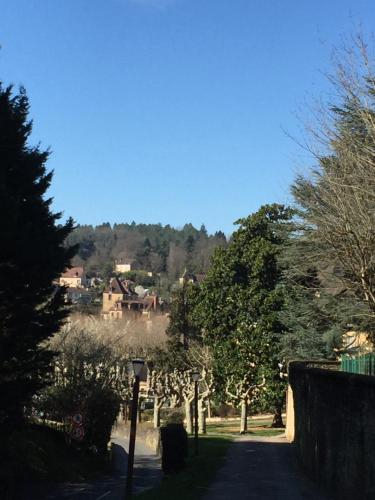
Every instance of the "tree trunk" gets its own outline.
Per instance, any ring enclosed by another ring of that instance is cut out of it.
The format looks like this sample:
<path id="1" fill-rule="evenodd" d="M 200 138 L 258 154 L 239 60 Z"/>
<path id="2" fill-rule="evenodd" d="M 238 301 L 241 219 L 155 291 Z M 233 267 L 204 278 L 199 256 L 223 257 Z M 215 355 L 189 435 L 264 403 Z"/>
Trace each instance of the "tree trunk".
<path id="1" fill-rule="evenodd" d="M 210 418 L 212 417 L 211 405 L 211 401 L 208 397 L 207 404 L 207 417 Z"/>
<path id="2" fill-rule="evenodd" d="M 169 408 L 174 408 L 178 407 L 178 397 L 175 395 L 174 394 L 171 398 L 171 401 L 169 406 L 171 407 Z"/>
<path id="3" fill-rule="evenodd" d="M 160 416 L 161 404 L 159 403 L 159 399 L 156 395 L 154 398 L 154 413 L 153 417 L 154 427 L 155 429 L 160 427 Z"/>
<path id="4" fill-rule="evenodd" d="M 128 416 L 129 412 L 128 413 L 129 407 L 127 400 L 124 404 L 123 409 L 123 419 L 125 424 L 126 424 L 128 420 Z"/>
<path id="5" fill-rule="evenodd" d="M 202 399 L 201 398 L 198 402 L 198 423 L 199 433 L 202 434 L 206 434 L 206 408 Z"/>
<path id="6" fill-rule="evenodd" d="M 282 409 L 281 405 L 277 405 L 275 408 L 275 410 L 273 418 L 273 423 L 272 421 L 271 427 L 278 428 L 283 428 L 285 427 L 283 423 L 282 416 Z"/>
<path id="7" fill-rule="evenodd" d="M 248 428 L 248 405 L 246 400 L 242 400 L 241 403 L 241 423 L 240 434 L 244 434 L 247 432 Z"/>
<path id="8" fill-rule="evenodd" d="M 186 399 L 185 404 L 185 408 L 186 426 L 186 430 L 188 434 L 192 434 L 193 432 L 193 418 L 192 405 L 190 401 Z"/>

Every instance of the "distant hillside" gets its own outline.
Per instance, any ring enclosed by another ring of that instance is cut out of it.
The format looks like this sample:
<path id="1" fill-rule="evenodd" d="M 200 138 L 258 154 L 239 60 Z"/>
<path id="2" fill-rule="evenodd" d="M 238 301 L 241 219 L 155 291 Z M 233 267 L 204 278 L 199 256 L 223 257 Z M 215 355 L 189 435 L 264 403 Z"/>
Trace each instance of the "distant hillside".
<path id="1" fill-rule="evenodd" d="M 68 238 L 67 245 L 79 244 L 78 254 L 74 260 L 74 265 L 83 265 L 88 273 L 93 275 L 97 273 L 103 276 L 111 275 L 115 261 L 132 261 L 132 268 L 142 269 L 156 273 L 164 273 L 170 282 L 179 277 L 185 268 L 193 272 L 199 273 L 206 272 L 209 266 L 210 258 L 215 247 L 226 245 L 227 241 L 223 232 L 219 231 L 210 236 L 203 225 L 200 229 L 196 229 L 192 224 L 186 224 L 179 230 L 168 225 L 164 226 L 160 224 L 138 224 L 134 222 L 130 224 L 116 224 L 112 226 L 108 223 L 95 226 L 88 225 L 78 226 Z"/>

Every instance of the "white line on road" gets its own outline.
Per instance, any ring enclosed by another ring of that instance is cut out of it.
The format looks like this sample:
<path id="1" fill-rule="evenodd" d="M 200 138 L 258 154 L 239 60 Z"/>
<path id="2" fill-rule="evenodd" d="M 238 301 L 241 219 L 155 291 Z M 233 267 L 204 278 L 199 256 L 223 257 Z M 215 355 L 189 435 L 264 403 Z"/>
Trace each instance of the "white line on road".
<path id="1" fill-rule="evenodd" d="M 112 491 L 109 491 L 105 493 L 96 499 L 96 500 L 100 500 L 108 496 L 111 492 Z"/>

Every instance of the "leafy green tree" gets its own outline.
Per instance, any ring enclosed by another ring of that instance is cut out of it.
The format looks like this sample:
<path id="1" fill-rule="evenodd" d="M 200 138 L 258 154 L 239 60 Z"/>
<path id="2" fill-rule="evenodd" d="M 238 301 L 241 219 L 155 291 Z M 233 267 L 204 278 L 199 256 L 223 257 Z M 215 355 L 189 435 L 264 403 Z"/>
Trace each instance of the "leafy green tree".
<path id="1" fill-rule="evenodd" d="M 281 382 L 275 385 L 274 381 L 279 380 L 279 340 L 283 328 L 278 315 L 283 305 L 283 291 L 279 285 L 281 278 L 281 271 L 278 261 L 279 253 L 290 231 L 291 210 L 280 205 L 265 205 L 256 213 L 244 219 L 237 221 L 239 228 L 233 235 L 227 248 L 220 248 L 215 252 L 211 267 L 203 283 L 200 303 L 197 310 L 204 329 L 205 341 L 213 347 L 216 380 L 223 396 L 234 404 L 242 406 L 241 433 L 247 430 L 248 405 L 257 398 L 262 391 L 269 390 L 278 414 L 280 414 L 280 394 L 285 390 Z"/>
<path id="2" fill-rule="evenodd" d="M 71 218 L 64 224 L 57 223 L 62 214 L 51 212 L 51 199 L 45 196 L 53 174 L 45 169 L 50 152 L 41 150 L 39 146 L 31 146 L 29 140 L 33 124 L 28 120 L 29 104 L 24 88 L 14 95 L 11 87 L 0 86 L 0 225 L 3 237 L 0 249 L 0 427 L 4 433 L 22 422 L 24 408 L 36 392 L 45 385 L 53 353 L 45 350 L 42 343 L 58 330 L 66 314 L 61 291 L 53 283 L 69 264 L 76 249 L 64 247 L 64 241 L 73 228 Z"/>

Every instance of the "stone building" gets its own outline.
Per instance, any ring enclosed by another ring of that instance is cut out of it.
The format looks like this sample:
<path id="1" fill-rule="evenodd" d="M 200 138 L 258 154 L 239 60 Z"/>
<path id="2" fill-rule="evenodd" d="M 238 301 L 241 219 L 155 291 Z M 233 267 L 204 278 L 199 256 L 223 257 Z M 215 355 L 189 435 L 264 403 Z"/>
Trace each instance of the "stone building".
<path id="1" fill-rule="evenodd" d="M 141 297 L 132 289 L 132 285 L 135 285 L 129 280 L 124 280 L 122 281 L 117 277 L 111 279 L 109 285 L 103 293 L 103 299 L 102 314 L 104 319 L 121 319 L 125 314 L 132 313 L 149 314 L 152 310 L 156 310 L 158 305 L 158 298 L 156 294 L 148 294 Z"/>

